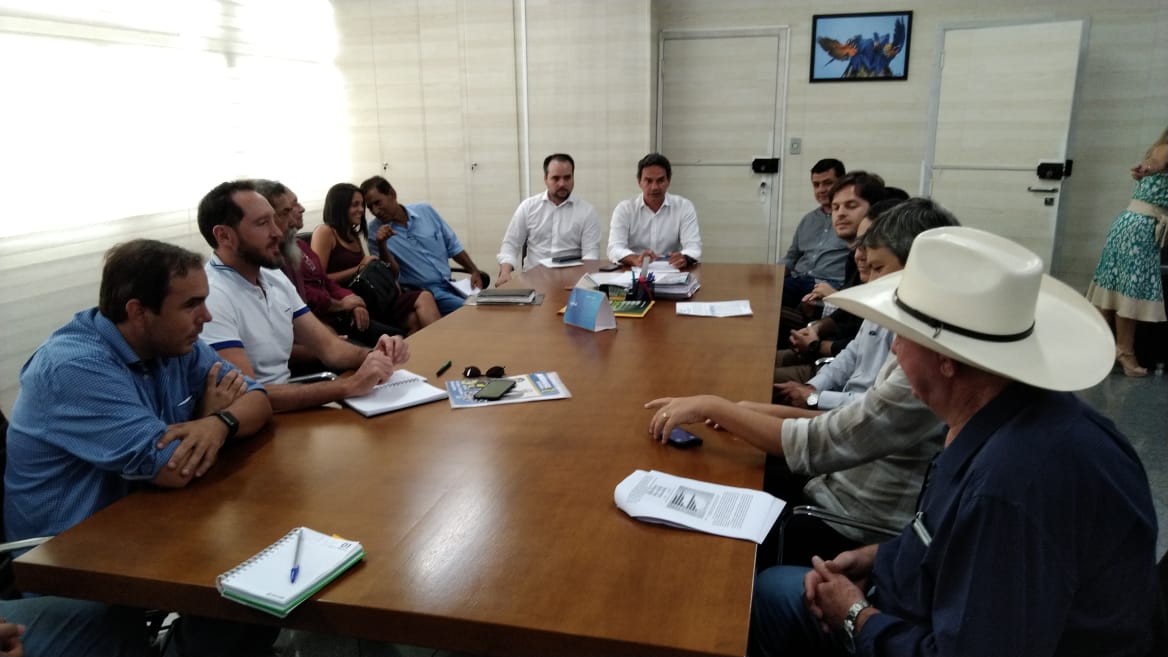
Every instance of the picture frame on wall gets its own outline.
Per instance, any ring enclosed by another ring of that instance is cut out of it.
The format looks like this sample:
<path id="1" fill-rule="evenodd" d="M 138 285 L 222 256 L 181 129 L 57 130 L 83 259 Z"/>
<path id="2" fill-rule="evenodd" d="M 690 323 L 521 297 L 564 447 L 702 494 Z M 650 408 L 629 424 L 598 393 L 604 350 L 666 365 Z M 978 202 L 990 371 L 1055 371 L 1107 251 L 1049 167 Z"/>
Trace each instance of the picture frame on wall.
<path id="1" fill-rule="evenodd" d="M 894 81 L 907 79 L 913 11 L 890 11 L 846 14 L 819 14 L 812 17 L 811 59 L 809 82 Z"/>

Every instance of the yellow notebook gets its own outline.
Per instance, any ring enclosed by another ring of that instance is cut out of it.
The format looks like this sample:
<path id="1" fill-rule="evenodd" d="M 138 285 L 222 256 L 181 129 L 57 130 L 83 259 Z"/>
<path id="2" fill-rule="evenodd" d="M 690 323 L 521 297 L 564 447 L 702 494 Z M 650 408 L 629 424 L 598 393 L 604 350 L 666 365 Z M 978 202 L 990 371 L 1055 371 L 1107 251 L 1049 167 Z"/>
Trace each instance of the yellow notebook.
<path id="1" fill-rule="evenodd" d="M 622 317 L 641 318 L 645 316 L 654 305 L 656 301 L 634 301 L 610 299 L 610 303 L 615 317 Z M 558 314 L 565 314 L 567 306 L 558 310 Z"/>

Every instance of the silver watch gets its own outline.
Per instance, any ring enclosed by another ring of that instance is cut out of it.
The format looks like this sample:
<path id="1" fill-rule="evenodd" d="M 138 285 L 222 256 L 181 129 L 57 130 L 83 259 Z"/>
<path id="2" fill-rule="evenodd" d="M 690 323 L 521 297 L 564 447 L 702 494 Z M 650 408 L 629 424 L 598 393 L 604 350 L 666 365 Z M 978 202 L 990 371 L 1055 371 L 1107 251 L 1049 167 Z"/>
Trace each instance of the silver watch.
<path id="1" fill-rule="evenodd" d="M 806 404 L 809 409 L 816 409 L 818 405 L 819 401 L 819 392 L 817 391 L 809 394 L 806 398 Z"/>
<path id="2" fill-rule="evenodd" d="M 856 626 L 856 622 L 860 613 L 865 609 L 870 608 L 871 604 L 866 600 L 861 600 L 851 605 L 843 622 L 843 628 L 849 640 L 849 643 L 854 645 L 854 637 Z"/>

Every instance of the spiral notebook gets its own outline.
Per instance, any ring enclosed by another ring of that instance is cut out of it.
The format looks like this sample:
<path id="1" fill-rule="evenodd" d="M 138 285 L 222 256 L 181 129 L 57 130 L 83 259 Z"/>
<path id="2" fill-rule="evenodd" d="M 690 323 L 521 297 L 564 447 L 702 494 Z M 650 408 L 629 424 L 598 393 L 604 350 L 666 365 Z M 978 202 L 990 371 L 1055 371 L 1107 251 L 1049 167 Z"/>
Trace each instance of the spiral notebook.
<path id="1" fill-rule="evenodd" d="M 343 399 L 344 403 L 366 417 L 376 415 L 447 398 L 446 391 L 427 383 L 424 377 L 403 369 L 397 369 L 388 381 L 375 387 L 371 392 L 365 395 Z"/>
<path id="2" fill-rule="evenodd" d="M 299 604 L 313 595 L 364 557 L 365 551 L 359 542 L 326 535 L 304 527 L 292 530 L 282 538 L 238 566 L 216 578 L 216 586 L 223 597 L 283 618 Z M 291 583 L 291 570 L 296 557 L 298 533 L 300 537 L 299 569 L 295 583 Z"/>

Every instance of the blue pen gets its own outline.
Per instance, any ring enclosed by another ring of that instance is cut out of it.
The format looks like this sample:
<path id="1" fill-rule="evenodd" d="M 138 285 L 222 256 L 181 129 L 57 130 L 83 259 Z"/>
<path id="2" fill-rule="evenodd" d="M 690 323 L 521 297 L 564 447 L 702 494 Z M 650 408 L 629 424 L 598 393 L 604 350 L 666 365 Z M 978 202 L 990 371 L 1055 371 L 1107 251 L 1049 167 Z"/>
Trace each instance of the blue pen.
<path id="1" fill-rule="evenodd" d="M 300 528 L 297 533 L 293 563 L 290 573 L 290 579 L 291 583 L 295 583 L 300 569 L 300 562 L 301 548 L 303 533 L 303 528 Z"/>

